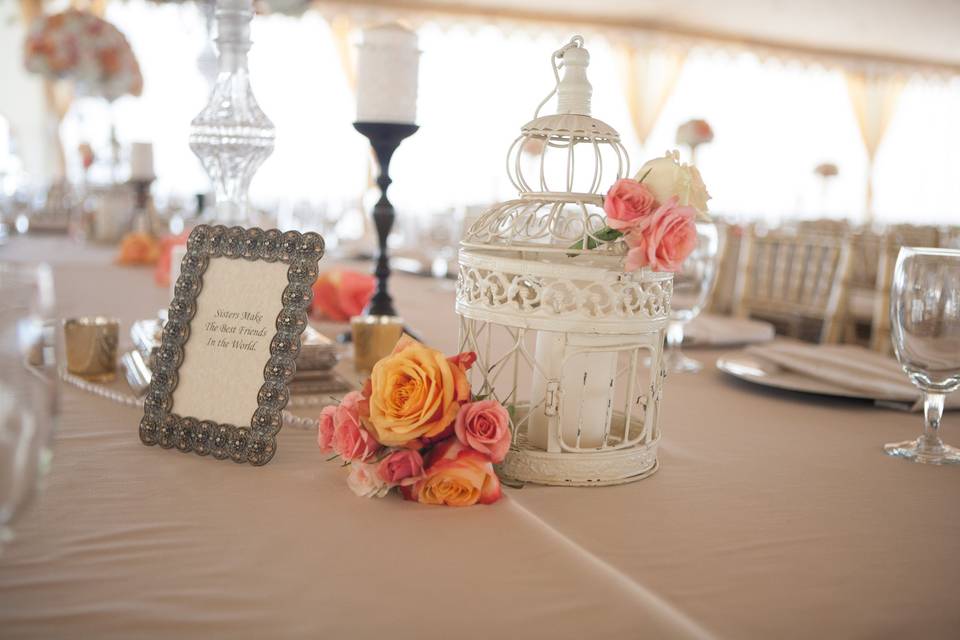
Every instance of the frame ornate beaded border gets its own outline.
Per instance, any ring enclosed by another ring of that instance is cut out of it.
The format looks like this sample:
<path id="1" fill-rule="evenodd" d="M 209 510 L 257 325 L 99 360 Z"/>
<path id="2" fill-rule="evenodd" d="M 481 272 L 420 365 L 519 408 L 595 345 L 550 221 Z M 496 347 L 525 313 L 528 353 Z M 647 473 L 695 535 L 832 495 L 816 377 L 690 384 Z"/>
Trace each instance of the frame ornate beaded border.
<path id="1" fill-rule="evenodd" d="M 318 263 L 324 252 L 324 241 L 319 234 L 250 228 L 198 225 L 190 234 L 162 337 L 150 386 L 144 401 L 144 414 L 139 427 L 140 440 L 146 445 L 172 448 L 258 466 L 268 463 L 276 451 L 276 435 L 282 426 L 282 411 L 289 399 L 288 383 L 296 371 L 295 359 L 300 349 L 300 336 L 307 323 L 307 312 L 312 299 L 312 285 L 318 274 Z M 270 343 L 270 357 L 264 368 L 264 381 L 258 393 L 258 407 L 254 413 L 249 428 L 172 414 L 173 395 L 178 383 L 178 372 L 190 334 L 190 323 L 195 314 L 197 299 L 203 286 L 203 275 L 211 258 L 255 260 L 288 263 L 288 284 L 282 294 L 282 308 L 276 319 L 276 331 Z"/>

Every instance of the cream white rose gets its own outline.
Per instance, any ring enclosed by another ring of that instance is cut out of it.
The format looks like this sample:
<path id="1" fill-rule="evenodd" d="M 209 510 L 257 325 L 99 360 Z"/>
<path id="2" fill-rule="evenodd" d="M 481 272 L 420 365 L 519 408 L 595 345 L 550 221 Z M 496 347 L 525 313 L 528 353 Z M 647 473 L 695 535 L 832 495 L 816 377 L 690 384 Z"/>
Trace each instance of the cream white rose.
<path id="1" fill-rule="evenodd" d="M 352 462 L 350 473 L 347 479 L 348 487 L 352 490 L 354 494 L 360 497 L 375 498 L 385 497 L 390 490 L 390 486 L 384 482 L 378 473 L 376 465 L 359 462 Z"/>
<path id="2" fill-rule="evenodd" d="M 694 207 L 701 218 L 707 219 L 707 201 L 710 197 L 698 170 L 694 166 L 680 163 L 678 151 L 668 151 L 665 156 L 651 160 L 644 164 L 635 176 L 638 181 L 643 177 L 643 182 L 661 205 L 674 195 L 678 196 L 678 205 Z"/>

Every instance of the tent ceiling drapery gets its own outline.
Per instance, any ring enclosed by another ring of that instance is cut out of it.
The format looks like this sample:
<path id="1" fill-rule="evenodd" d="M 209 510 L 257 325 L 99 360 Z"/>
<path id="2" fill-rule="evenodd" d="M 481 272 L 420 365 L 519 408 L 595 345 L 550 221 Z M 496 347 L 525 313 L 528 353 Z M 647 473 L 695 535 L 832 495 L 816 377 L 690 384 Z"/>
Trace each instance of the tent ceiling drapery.
<path id="1" fill-rule="evenodd" d="M 704 45 L 737 50 L 749 50 L 762 57 L 821 64 L 855 71 L 886 72 L 913 72 L 936 76 L 960 76 L 960 3 L 940 0 L 915 0 L 911 2 L 880 0 L 839 3 L 832 0 L 808 0 L 791 4 L 776 0 L 727 0 L 721 4 L 708 0 L 686 0 L 682 3 L 666 0 L 550 0 L 527 0 L 522 4 L 509 0 L 314 0 L 315 5 L 323 12 L 351 12 L 361 21 L 400 17 L 414 23 L 425 21 L 462 22 L 474 19 L 523 30 L 535 24 L 538 30 L 569 31 L 573 23 L 581 30 L 602 32 L 607 38 L 648 47 L 659 43 L 688 47 Z"/>

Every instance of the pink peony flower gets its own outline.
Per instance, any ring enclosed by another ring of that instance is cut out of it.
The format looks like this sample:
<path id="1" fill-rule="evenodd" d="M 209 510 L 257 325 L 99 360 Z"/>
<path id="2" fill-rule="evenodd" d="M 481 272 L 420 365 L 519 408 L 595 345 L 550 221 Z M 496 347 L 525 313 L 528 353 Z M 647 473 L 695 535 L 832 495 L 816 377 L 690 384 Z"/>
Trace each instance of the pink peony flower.
<path id="1" fill-rule="evenodd" d="M 381 479 L 377 471 L 377 465 L 355 462 L 350 465 L 351 469 L 347 481 L 348 486 L 357 496 L 370 498 L 377 497 L 377 498 L 384 497 L 389 491 L 391 487 Z"/>
<path id="2" fill-rule="evenodd" d="M 654 212 L 644 227 L 633 229 L 626 234 L 626 241 L 629 247 L 625 267 L 626 271 L 633 271 L 646 266 L 655 271 L 677 271 L 696 246 L 697 240 L 695 221 L 697 211 L 689 206 L 677 206 L 677 197 L 673 196 Z"/>
<path id="3" fill-rule="evenodd" d="M 347 322 L 352 317 L 360 314 L 372 298 L 377 283 L 373 276 L 345 269 L 334 269 L 319 275 L 313 286 L 314 296 L 310 314 L 315 317 L 321 315 L 334 322 Z"/>
<path id="4" fill-rule="evenodd" d="M 463 444 L 481 453 L 487 454 L 494 463 L 502 462 L 510 446 L 511 436 L 509 425 L 509 413 L 497 400 L 489 399 L 469 403 L 461 406 L 456 419 L 455 428 L 457 439 Z"/>
<path id="5" fill-rule="evenodd" d="M 335 430 L 334 425 L 334 416 L 338 407 L 334 405 L 330 405 L 323 408 L 319 417 L 318 440 L 318 445 L 322 453 L 328 454 L 333 452 L 333 442 Z"/>
<path id="6" fill-rule="evenodd" d="M 333 450 L 346 461 L 367 461 L 376 455 L 379 445 L 371 433 L 361 425 L 357 407 L 362 395 L 355 391 L 346 395 L 336 408 L 333 417 L 334 434 L 332 440 Z"/>
<path id="7" fill-rule="evenodd" d="M 474 504 L 492 504 L 502 497 L 501 485 L 493 469 L 493 465 L 488 456 L 465 446 L 453 437 L 436 445 L 427 456 L 427 466 L 423 478 L 411 485 L 401 487 L 401 491 L 405 498 L 425 504 L 456 506 L 470 506 Z"/>
<path id="8" fill-rule="evenodd" d="M 415 483 L 423 476 L 424 470 L 422 457 L 418 451 L 409 449 L 399 449 L 391 453 L 380 461 L 377 467 L 377 471 L 381 479 L 386 483 L 392 486 L 400 485 L 405 486 Z"/>
<path id="9" fill-rule="evenodd" d="M 647 219 L 657 208 L 657 201 L 647 186 L 633 179 L 619 179 L 609 190 L 604 200 L 604 209 L 607 215 L 607 225 L 615 230 L 625 231 L 644 224 Z"/>

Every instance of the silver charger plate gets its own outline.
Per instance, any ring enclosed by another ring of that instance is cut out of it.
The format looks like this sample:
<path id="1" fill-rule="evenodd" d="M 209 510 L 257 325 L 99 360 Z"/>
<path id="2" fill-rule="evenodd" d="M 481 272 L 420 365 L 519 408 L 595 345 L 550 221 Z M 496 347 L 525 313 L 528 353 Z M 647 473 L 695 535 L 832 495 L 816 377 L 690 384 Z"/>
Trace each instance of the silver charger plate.
<path id="1" fill-rule="evenodd" d="M 785 369 L 774 363 L 746 353 L 733 353 L 720 357 L 717 362 L 718 369 L 736 378 L 764 386 L 798 392 L 838 397 L 871 400 L 879 400 L 875 396 L 812 378 L 803 374 Z M 889 402 L 913 403 L 914 398 L 905 397 L 901 398 L 883 398 Z"/>

